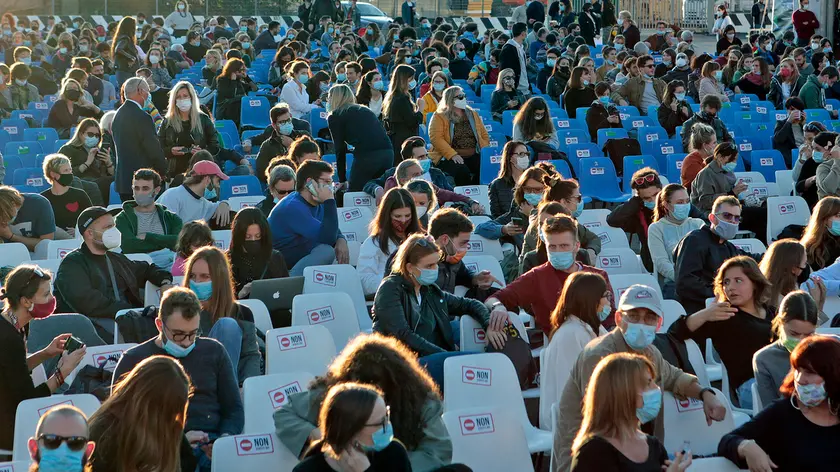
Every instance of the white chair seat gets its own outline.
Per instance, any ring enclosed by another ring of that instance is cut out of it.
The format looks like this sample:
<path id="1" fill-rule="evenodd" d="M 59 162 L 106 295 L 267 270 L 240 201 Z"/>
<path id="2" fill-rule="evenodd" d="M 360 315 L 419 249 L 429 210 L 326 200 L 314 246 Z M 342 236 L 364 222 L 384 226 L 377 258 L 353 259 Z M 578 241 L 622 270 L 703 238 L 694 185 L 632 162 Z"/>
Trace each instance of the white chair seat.
<path id="1" fill-rule="evenodd" d="M 532 454 L 543 452 L 551 452 L 553 445 L 553 433 L 548 431 L 541 430 L 532 426 L 525 426 L 525 431 L 526 439 L 528 444 L 529 452 Z"/>

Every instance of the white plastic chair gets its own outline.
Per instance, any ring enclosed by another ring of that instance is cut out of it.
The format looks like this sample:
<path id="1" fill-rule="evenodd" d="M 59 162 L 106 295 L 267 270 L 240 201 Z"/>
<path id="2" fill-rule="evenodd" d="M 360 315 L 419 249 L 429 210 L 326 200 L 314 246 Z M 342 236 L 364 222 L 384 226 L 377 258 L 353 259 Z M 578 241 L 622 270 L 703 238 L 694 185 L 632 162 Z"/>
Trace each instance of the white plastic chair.
<path id="1" fill-rule="evenodd" d="M 265 333 L 274 328 L 273 326 L 269 312 L 264 302 L 258 299 L 246 299 L 237 301 L 251 309 L 254 317 L 254 323 L 257 329 Z"/>
<path id="2" fill-rule="evenodd" d="M 349 254 L 349 264 L 354 267 L 357 267 L 358 260 L 361 246 L 362 242 L 360 241 L 347 241 L 348 248 Z"/>
<path id="3" fill-rule="evenodd" d="M 622 229 L 609 226 L 602 226 L 589 229 L 600 238 L 603 249 L 614 248 L 630 248 L 628 237 Z"/>
<path id="4" fill-rule="evenodd" d="M 476 320 L 470 316 L 460 316 L 460 350 L 466 352 L 484 352 L 487 345 L 486 332 Z"/>
<path id="5" fill-rule="evenodd" d="M 515 412 L 501 407 L 489 407 L 488 406 L 447 411 L 441 416 L 451 438 L 453 449 L 452 462 L 464 464 L 476 471 L 513 471 L 522 472 L 534 469 L 530 459 L 526 437 Z"/>
<path id="6" fill-rule="evenodd" d="M 690 441 L 692 454 L 699 455 L 716 455 L 720 439 L 734 428 L 732 413 L 728 404 L 724 403 L 727 408 L 726 416 L 721 422 L 713 421 L 711 426 L 707 425 L 702 401 L 694 399 L 679 400 L 667 391 L 663 393 L 663 411 L 665 438 L 664 444 L 666 451 L 672 454 L 681 449 L 683 441 Z M 716 395 L 722 395 L 720 391 L 715 389 Z"/>
<path id="7" fill-rule="evenodd" d="M 88 347 L 86 354 L 79 364 L 66 379 L 66 384 L 71 385 L 76 376 L 81 371 L 84 366 L 89 366 L 98 367 L 103 364 L 105 369 L 113 372 L 117 364 L 125 351 L 137 345 L 136 343 L 127 343 L 114 345 L 96 346 Z M 114 378 L 114 383 L 118 380 Z"/>
<path id="8" fill-rule="evenodd" d="M 721 385 L 723 397 L 727 400 L 729 408 L 732 410 L 734 415 L 741 415 L 735 419 L 735 426 L 739 426 L 744 422 L 744 416 L 748 420 L 753 410 L 738 407 L 734 407 L 731 397 L 731 387 L 727 370 L 724 363 L 720 362 L 721 374 Z"/>
<path id="9" fill-rule="evenodd" d="M 81 246 L 81 241 L 74 239 L 69 239 L 65 240 L 45 240 L 36 247 L 35 256 L 36 259 L 63 259 L 68 254 Z"/>
<path id="10" fill-rule="evenodd" d="M 611 212 L 606 209 L 585 209 L 577 219 L 578 223 L 583 225 L 587 228 L 594 232 L 598 229 L 609 226 L 606 221 L 607 217 Z"/>
<path id="11" fill-rule="evenodd" d="M 237 212 L 245 208 L 252 207 L 256 206 L 266 198 L 262 196 L 241 196 L 239 197 L 231 197 L 226 200 L 229 205 L 231 210 Z"/>
<path id="12" fill-rule="evenodd" d="M 648 273 L 643 266 L 639 257 L 631 248 L 621 248 L 611 247 L 602 249 L 601 253 L 596 256 L 596 267 L 600 268 L 607 272 L 611 277 L 614 274 L 646 274 Z"/>
<path id="13" fill-rule="evenodd" d="M 27 264 L 31 262 L 30 254 L 27 247 L 21 243 L 8 243 L 0 245 L 0 260 L 3 266 L 10 266 L 15 267 L 22 264 Z"/>
<path id="14" fill-rule="evenodd" d="M 295 296 L 292 302 L 292 326 L 300 326 L 321 325 L 328 329 L 335 343 L 336 350 L 340 351 L 354 337 L 360 333 L 358 318 L 352 300 L 348 294 L 340 292 L 327 293 L 303 294 Z"/>
<path id="15" fill-rule="evenodd" d="M 19 460 L 21 461 L 7 462 L 0 462 L 0 472 L 29 472 L 31 460 Z"/>
<path id="16" fill-rule="evenodd" d="M 491 221 L 491 219 L 489 216 L 479 215 L 477 216 L 470 216 L 468 217 L 475 227 L 486 222 Z"/>
<path id="17" fill-rule="evenodd" d="M 307 372 L 294 372 L 288 373 L 258 376 L 249 378 L 244 381 L 243 388 L 244 392 L 243 399 L 245 422 L 243 433 L 253 434 L 263 431 L 270 431 L 274 429 L 273 413 L 287 403 L 290 395 L 308 390 L 308 386 L 315 376 Z"/>
<path id="18" fill-rule="evenodd" d="M 148 254 L 142 253 L 135 253 L 133 254 L 124 254 L 127 258 L 133 261 L 143 262 L 147 262 L 149 264 L 153 264 L 152 258 Z"/>
<path id="19" fill-rule="evenodd" d="M 756 382 L 751 385 L 751 390 L 753 405 L 753 416 L 757 415 L 763 408 L 763 405 L 758 390 L 758 386 Z"/>
<path id="20" fill-rule="evenodd" d="M 70 405 L 79 408 L 88 418 L 100 408 L 100 402 L 95 396 L 88 394 L 78 394 L 76 395 L 56 395 L 26 400 L 19 403 L 16 410 L 13 453 L 13 461 L 28 461 L 30 457 L 27 445 L 28 439 L 34 435 L 40 417 L 53 407 L 63 405 Z"/>
<path id="21" fill-rule="evenodd" d="M 370 207 L 346 207 L 338 210 L 338 215 L 339 229 L 349 243 L 351 241 L 363 242 L 368 236 L 369 231 L 368 227 L 373 218 L 373 213 Z"/>
<path id="22" fill-rule="evenodd" d="M 375 198 L 364 192 L 345 192 L 343 199 L 343 208 L 356 207 L 365 207 L 369 209 L 373 215 L 376 211 L 376 205 Z"/>
<path id="23" fill-rule="evenodd" d="M 763 198 L 773 196 L 780 196 L 779 186 L 774 182 L 754 182 L 749 184 L 748 185 L 747 192 L 758 196 Z"/>
<path id="24" fill-rule="evenodd" d="M 461 409 L 477 407 L 505 409 L 512 412 L 518 419 L 525 433 L 530 454 L 550 451 L 553 443 L 552 434 L 534 427 L 528 418 L 514 367 L 509 358 L 499 353 L 484 353 L 447 358 L 444 363 L 444 409 L 448 412 Z"/>
<path id="25" fill-rule="evenodd" d="M 221 250 L 225 251 L 229 248 L 231 240 L 231 230 L 216 230 L 211 232 L 214 240 L 214 245 Z"/>
<path id="26" fill-rule="evenodd" d="M 793 170 L 776 170 L 775 172 L 776 182 L 778 186 L 780 196 L 792 196 L 795 187 L 795 183 L 793 180 Z"/>
<path id="27" fill-rule="evenodd" d="M 296 456 L 288 450 L 276 436 L 272 427 L 270 432 L 221 437 L 216 440 L 213 447 L 213 458 L 211 472 L 249 471 L 291 471 L 299 462 Z"/>
<path id="28" fill-rule="evenodd" d="M 759 254 L 764 254 L 767 249 L 765 245 L 760 240 L 753 238 L 743 238 L 739 239 L 732 239 L 731 241 L 735 246 L 743 251 L 750 253 Z"/>
<path id="29" fill-rule="evenodd" d="M 711 385 L 709 376 L 707 372 L 707 366 L 703 358 L 702 352 L 696 342 L 690 338 L 684 341 L 686 348 L 689 362 L 691 365 L 700 384 L 705 387 L 710 387 Z"/>
<path id="30" fill-rule="evenodd" d="M 732 472 L 745 471 L 748 469 L 739 469 L 738 466 L 727 459 L 722 457 L 712 457 L 710 458 L 700 458 L 692 460 L 692 465 L 686 470 L 689 472 Z"/>
<path id="31" fill-rule="evenodd" d="M 609 281 L 613 289 L 613 293 L 616 306 L 618 305 L 621 295 L 626 289 L 632 285 L 639 284 L 647 286 L 657 292 L 662 299 L 661 289 L 657 280 L 651 274 L 609 274 Z"/>
<path id="32" fill-rule="evenodd" d="M 323 326 L 316 325 L 312 326 L 296 326 L 284 328 L 272 329 L 266 335 L 266 374 L 274 374 L 296 372 L 307 372 L 317 376 L 325 373 L 330 363 L 336 355 L 335 344 L 329 330 Z"/>
<path id="33" fill-rule="evenodd" d="M 31 374 L 32 382 L 33 380 L 33 385 L 37 386 L 47 381 L 48 379 L 45 368 L 44 368 L 43 364 L 39 364 L 36 368 L 32 370 Z"/>
<path id="34" fill-rule="evenodd" d="M 748 185 L 754 183 L 765 183 L 766 180 L 763 174 L 759 172 L 746 172 L 735 172 L 736 182 L 741 181 Z"/>
<path id="35" fill-rule="evenodd" d="M 160 287 L 147 280 L 144 291 L 144 306 L 159 306 L 162 295 Z M 183 283 L 184 276 L 173 276 L 172 284 L 175 286 L 179 286 Z"/>
<path id="36" fill-rule="evenodd" d="M 466 265 L 467 269 L 473 272 L 481 272 L 479 271 L 489 270 L 494 277 L 500 282 L 502 288 L 506 286 L 503 270 L 500 265 L 499 260 L 492 256 L 486 255 L 468 255 L 463 258 L 464 265 Z"/>
<path id="37" fill-rule="evenodd" d="M 482 205 L 487 212 L 490 208 L 489 191 L 489 187 L 486 185 L 473 185 L 471 186 L 462 186 L 454 187 L 454 191 L 459 194 L 466 196 Z"/>
<path id="38" fill-rule="evenodd" d="M 808 224 L 811 215 L 808 205 L 802 197 L 794 196 L 780 196 L 767 198 L 767 241 L 770 242 L 776 239 L 776 236 L 788 225 L 795 224 L 805 226 Z"/>
<path id="39" fill-rule="evenodd" d="M 497 240 L 488 239 L 474 233 L 470 237 L 469 245 L 466 253 L 470 256 L 483 256 L 481 255 L 491 256 L 498 261 L 503 260 L 504 254 L 500 242 Z"/>
<path id="40" fill-rule="evenodd" d="M 36 265 L 42 269 L 50 271 L 53 276 L 51 282 L 54 283 L 55 276 L 56 276 L 61 263 L 61 259 L 44 259 L 42 260 L 31 260 L 28 264 Z M 4 243 L 1 247 L 6 245 Z"/>
<path id="41" fill-rule="evenodd" d="M 686 312 L 684 308 L 678 301 L 666 299 L 662 301 L 662 307 L 664 315 L 663 322 L 660 328 L 657 332 L 662 333 L 667 332 L 671 325 L 675 322 L 682 316 L 686 315 Z"/>
<path id="42" fill-rule="evenodd" d="M 303 276 L 305 276 L 303 294 L 319 293 L 342 292 L 349 295 L 355 307 L 360 331 L 369 331 L 372 327 L 372 321 L 369 315 L 362 286 L 356 269 L 347 263 L 321 266 L 311 266 L 304 269 Z"/>

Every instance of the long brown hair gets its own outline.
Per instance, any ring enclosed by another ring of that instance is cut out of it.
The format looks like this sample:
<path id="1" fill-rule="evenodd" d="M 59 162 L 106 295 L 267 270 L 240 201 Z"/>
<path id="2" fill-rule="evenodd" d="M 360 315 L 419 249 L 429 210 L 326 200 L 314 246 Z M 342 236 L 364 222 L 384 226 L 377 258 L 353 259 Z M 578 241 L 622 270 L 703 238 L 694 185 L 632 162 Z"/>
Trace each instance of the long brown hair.
<path id="1" fill-rule="evenodd" d="M 365 428 L 376 403 L 379 398 L 384 398 L 382 391 L 375 386 L 352 382 L 347 382 L 332 386 L 327 392 L 320 409 L 318 423 L 322 433 L 322 438 L 312 444 L 305 456 L 313 455 L 321 451 L 324 446 L 330 449 L 323 452 L 336 456 L 349 447 L 352 447 L 351 441 L 355 435 Z"/>
<path id="2" fill-rule="evenodd" d="M 549 173 L 553 171 L 553 165 L 543 160 L 547 164 L 538 163 L 524 171 L 516 183 L 514 191 L 514 200 L 520 201 L 524 200 L 524 189 L 525 183 L 529 180 L 535 180 L 545 187 L 544 178 L 547 175 L 553 175 Z"/>
<path id="3" fill-rule="evenodd" d="M 203 260 L 207 263 L 212 281 L 212 293 L 210 298 L 202 302 L 202 309 L 208 312 L 211 316 L 213 325 L 220 318 L 233 316 L 235 311 L 235 305 L 234 284 L 232 280 L 228 259 L 222 250 L 214 246 L 205 246 L 195 251 L 187 260 L 184 267 L 185 276 L 182 283 L 183 288 L 190 289 L 190 276 L 192 268 L 196 261 Z"/>
<path id="4" fill-rule="evenodd" d="M 382 112 L 383 116 L 389 116 L 390 108 L 393 100 L 400 95 L 405 96 L 413 106 L 415 105 L 408 84 L 414 77 L 414 69 L 407 65 L 401 64 L 396 67 L 392 74 L 389 88 L 383 100 Z"/>
<path id="5" fill-rule="evenodd" d="M 670 201 L 672 195 L 680 190 L 688 192 L 682 185 L 676 184 L 668 184 L 658 193 L 656 200 L 656 205 L 653 214 L 653 222 L 659 221 L 661 219 L 666 217 L 670 213 L 667 207 L 667 205 Z"/>
<path id="6" fill-rule="evenodd" d="M 829 252 L 825 241 L 834 237 L 828 232 L 828 220 L 833 216 L 840 214 L 840 198 L 833 196 L 827 196 L 819 200 L 814 209 L 801 241 L 806 250 L 808 261 L 815 269 L 824 267 L 833 261 L 826 260 Z"/>
<path id="7" fill-rule="evenodd" d="M 180 472 L 180 447 L 187 414 L 188 401 L 191 394 L 191 382 L 183 368 L 178 362 L 168 356 L 152 356 L 139 363 L 114 386 L 111 395 L 90 419 L 91 436 L 95 438 L 99 450 L 112 452 L 116 462 L 115 469 L 124 472 L 142 472 L 150 470 L 162 472 Z M 92 458 L 95 465 L 97 455 Z"/>
<path id="8" fill-rule="evenodd" d="M 324 401 L 324 396 L 332 386 L 345 382 L 357 382 L 376 386 L 383 392 L 385 401 L 391 408 L 391 419 L 395 434 L 406 446 L 410 450 L 415 450 L 425 435 L 424 430 L 423 412 L 425 403 L 431 400 L 440 401 L 441 397 L 438 388 L 425 369 L 419 366 L 416 354 L 395 338 L 375 333 L 368 335 L 363 333 L 351 340 L 332 362 L 326 374 L 313 380 L 309 390 L 322 389 L 321 395 L 312 397 L 312 408 Z"/>
<path id="9" fill-rule="evenodd" d="M 513 157 L 514 152 L 518 146 L 522 146 L 528 149 L 524 142 L 511 140 L 506 143 L 502 151 L 502 159 L 500 169 L 497 178 L 503 180 L 513 183 L 512 173 L 513 174 L 512 168 L 515 164 Z"/>
<path id="10" fill-rule="evenodd" d="M 221 76 L 232 80 L 231 75 L 239 72 L 245 67 L 245 63 L 241 59 L 237 58 L 233 58 L 228 60 L 223 69 L 221 73 Z"/>
<path id="11" fill-rule="evenodd" d="M 727 271 L 734 268 L 740 268 L 753 284 L 753 302 L 757 309 L 767 303 L 770 289 L 770 283 L 761 271 L 755 261 L 751 258 L 747 256 L 736 256 L 725 261 L 718 270 L 717 274 L 713 282 L 714 292 L 718 301 L 722 301 L 726 300 L 724 289 L 724 281 Z"/>
<path id="12" fill-rule="evenodd" d="M 383 254 L 390 255 L 388 242 L 392 240 L 398 247 L 401 243 L 391 224 L 392 212 L 398 209 L 411 208 L 411 220 L 405 231 L 407 236 L 411 234 L 420 232 L 421 230 L 413 198 L 407 189 L 396 187 L 387 191 L 383 198 L 376 215 L 369 225 L 369 234 L 378 244 Z"/>
<path id="13" fill-rule="evenodd" d="M 794 239 L 784 239 L 775 242 L 769 247 L 759 266 L 761 271 L 771 284 L 769 291 L 769 303 L 773 306 L 778 306 L 782 298 L 790 292 L 798 288 L 797 278 L 792 271 L 800 266 L 802 260 L 805 255 L 805 249 L 800 242 Z"/>
<path id="14" fill-rule="evenodd" d="M 519 126 L 523 137 L 527 140 L 531 140 L 538 134 L 544 137 L 553 134 L 555 130 L 546 101 L 540 96 L 529 98 L 514 117 L 514 126 Z M 544 114 L 543 119 L 538 122 L 534 117 L 536 110 L 543 110 Z"/>
<path id="15" fill-rule="evenodd" d="M 777 313 L 772 322 L 772 331 L 777 337 L 781 337 L 783 326 L 786 323 L 793 320 L 799 320 L 807 322 L 817 326 L 819 323 L 819 308 L 814 300 L 809 293 L 801 290 L 795 290 L 787 294 L 782 300 L 777 311 Z"/>
<path id="16" fill-rule="evenodd" d="M 136 45 L 136 21 L 134 17 L 130 16 L 124 16 L 117 25 L 112 41 L 111 50 L 111 58 L 115 61 L 117 56 L 116 47 L 118 43 L 118 39 L 122 36 L 126 36 L 131 41 L 133 45 Z"/>
<path id="17" fill-rule="evenodd" d="M 554 333 L 573 315 L 591 327 L 596 336 L 599 334 L 600 322 L 598 315 L 598 306 L 607 288 L 606 282 L 600 274 L 578 271 L 567 278 L 555 308 L 550 315 L 551 331 L 549 338 L 553 337 Z"/>

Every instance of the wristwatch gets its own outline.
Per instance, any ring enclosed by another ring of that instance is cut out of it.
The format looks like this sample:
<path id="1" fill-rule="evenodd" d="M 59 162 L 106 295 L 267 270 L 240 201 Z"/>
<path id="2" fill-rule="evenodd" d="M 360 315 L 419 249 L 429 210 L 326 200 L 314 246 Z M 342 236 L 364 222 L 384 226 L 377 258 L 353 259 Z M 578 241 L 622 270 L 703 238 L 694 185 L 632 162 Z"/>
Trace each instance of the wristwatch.
<path id="1" fill-rule="evenodd" d="M 504 304 L 500 301 L 498 301 L 494 303 L 489 307 L 490 311 L 492 311 L 498 306 L 503 306 Z"/>

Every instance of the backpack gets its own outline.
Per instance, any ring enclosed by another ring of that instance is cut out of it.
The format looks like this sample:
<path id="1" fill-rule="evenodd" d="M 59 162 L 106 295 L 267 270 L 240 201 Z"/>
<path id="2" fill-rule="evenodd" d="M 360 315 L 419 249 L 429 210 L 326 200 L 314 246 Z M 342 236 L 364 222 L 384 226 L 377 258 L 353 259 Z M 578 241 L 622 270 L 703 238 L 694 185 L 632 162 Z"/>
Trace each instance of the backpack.
<path id="1" fill-rule="evenodd" d="M 507 356 L 511 361 L 516 371 L 519 381 L 521 390 L 526 390 L 532 387 L 532 384 L 535 380 L 539 371 L 531 352 L 531 346 L 521 337 L 521 333 L 507 320 L 503 330 L 507 335 L 507 340 L 504 346 L 500 351 L 493 347 L 491 343 L 487 343 L 485 351 L 489 353 L 498 352 Z"/>
<path id="2" fill-rule="evenodd" d="M 623 174 L 623 160 L 626 155 L 638 155 L 642 154 L 638 140 L 630 138 L 622 138 L 620 139 L 608 139 L 603 148 L 604 153 L 611 159 L 615 167 L 617 176 L 621 177 Z"/>
<path id="3" fill-rule="evenodd" d="M 105 368 L 111 361 L 115 366 L 121 355 L 115 354 L 110 356 L 97 367 L 88 365 L 83 367 L 78 373 L 69 388 L 65 393 L 68 394 L 92 394 L 98 399 L 103 402 L 109 398 L 111 392 L 113 372 Z"/>
<path id="4" fill-rule="evenodd" d="M 156 337 L 159 333 L 155 324 L 155 319 L 157 316 L 157 307 L 153 306 L 148 306 L 141 311 L 131 310 L 116 318 L 116 322 L 118 326 L 119 332 L 125 343 L 135 343 L 140 344 L 152 338 Z"/>

